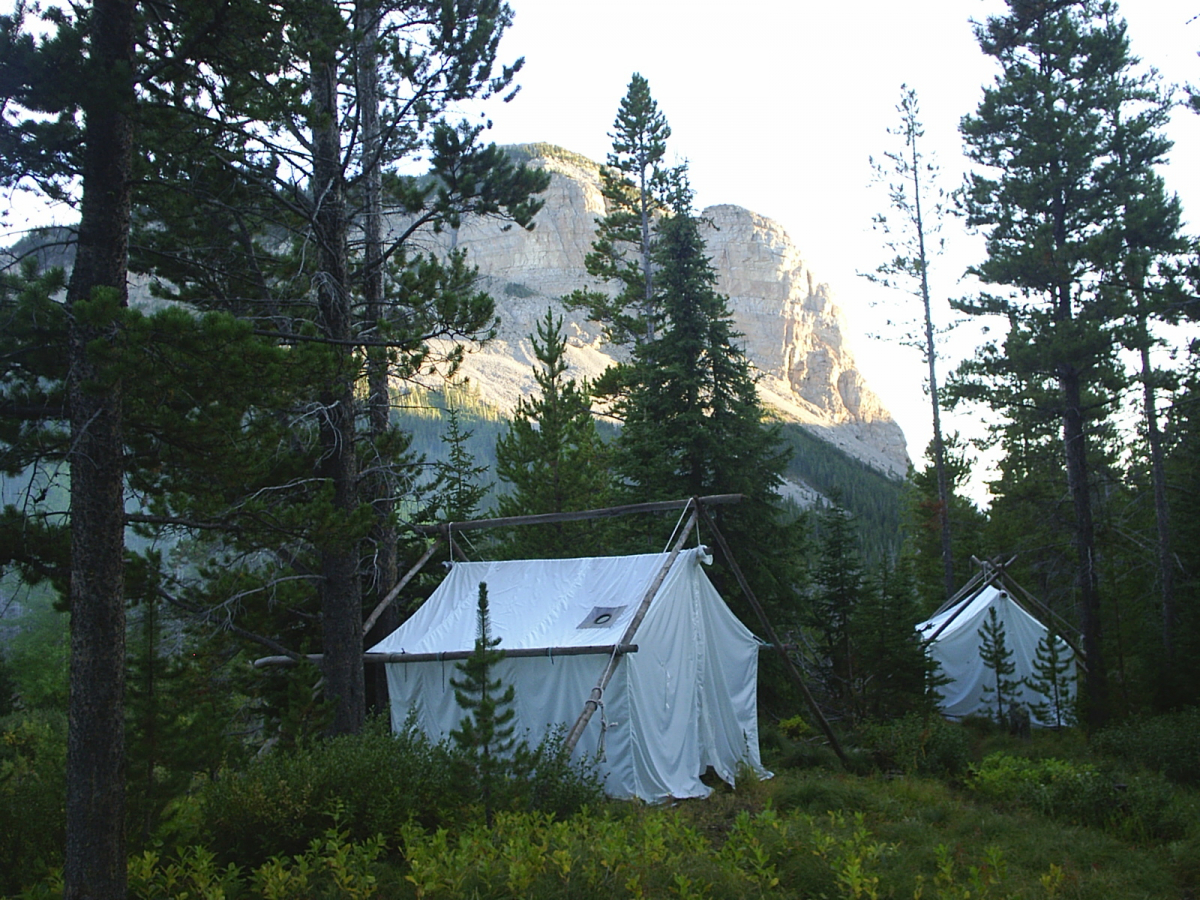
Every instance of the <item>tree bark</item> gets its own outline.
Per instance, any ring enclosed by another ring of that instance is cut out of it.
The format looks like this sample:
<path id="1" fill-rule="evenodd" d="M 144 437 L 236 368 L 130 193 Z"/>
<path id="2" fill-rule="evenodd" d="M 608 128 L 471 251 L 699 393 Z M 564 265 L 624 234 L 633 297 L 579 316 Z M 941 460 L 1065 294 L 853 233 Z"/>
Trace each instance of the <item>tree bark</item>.
<path id="1" fill-rule="evenodd" d="M 90 19 L 89 73 L 93 80 L 84 109 L 84 141 L 81 218 L 77 251 L 66 300 L 70 316 L 68 389 L 72 443 L 68 458 L 71 476 L 71 640 L 64 891 L 67 900 L 125 898 L 126 891 L 124 733 L 125 638 L 124 572 L 124 478 L 121 382 L 111 376 L 97 350 L 115 344 L 119 335 L 119 308 L 126 305 L 131 192 L 132 129 L 133 3 L 129 0 L 95 0 Z M 82 305 L 95 298 L 104 311 L 82 316 Z"/>
<path id="2" fill-rule="evenodd" d="M 354 387 L 356 361 L 352 345 L 352 314 L 348 272 L 347 230 L 337 98 L 337 58 L 333 47 L 319 39 L 310 59 L 312 118 L 314 230 L 317 245 L 318 271 L 316 278 L 318 313 L 323 336 L 333 341 L 329 351 L 337 355 L 334 378 L 320 400 L 324 409 L 320 425 L 322 452 L 320 474 L 332 484 L 334 513 L 344 533 L 326 534 L 320 551 L 323 664 L 326 696 L 333 702 L 332 734 L 355 733 L 361 729 L 365 715 L 362 633 L 361 587 L 358 578 L 358 542 L 348 531 L 358 503 Z"/>
<path id="3" fill-rule="evenodd" d="M 355 9 L 355 26 L 357 43 L 356 84 L 362 137 L 364 262 L 362 283 L 368 324 L 375 329 L 377 341 L 383 337 L 379 332 L 385 317 L 383 280 L 381 134 L 379 111 L 379 73 L 378 68 L 379 14 L 378 3 L 373 0 L 360 0 Z M 397 534 L 393 523 L 395 483 L 389 460 L 384 460 L 377 451 L 373 464 L 377 472 L 368 485 L 376 521 L 372 534 L 374 565 L 371 579 L 377 603 L 398 581 Z M 390 425 L 390 386 L 388 352 L 382 345 L 368 349 L 368 409 L 370 433 L 374 447 L 378 448 Z M 368 693 L 372 709 L 377 712 L 389 710 L 385 666 L 373 665 L 369 673 Z M 387 607 L 366 639 L 367 646 L 381 639 L 401 624 L 399 608 L 394 604 Z"/>
<path id="4" fill-rule="evenodd" d="M 1086 721 L 1090 730 L 1099 729 L 1107 723 L 1109 708 L 1107 673 L 1103 655 L 1099 587 L 1095 556 L 1095 542 L 1087 461 L 1087 445 L 1078 371 L 1068 365 L 1059 365 L 1059 382 L 1064 402 L 1062 423 L 1068 486 L 1072 501 L 1075 521 L 1074 537 L 1078 559 L 1077 582 L 1079 592 L 1084 651 L 1087 661 L 1086 687 L 1087 693 Z"/>

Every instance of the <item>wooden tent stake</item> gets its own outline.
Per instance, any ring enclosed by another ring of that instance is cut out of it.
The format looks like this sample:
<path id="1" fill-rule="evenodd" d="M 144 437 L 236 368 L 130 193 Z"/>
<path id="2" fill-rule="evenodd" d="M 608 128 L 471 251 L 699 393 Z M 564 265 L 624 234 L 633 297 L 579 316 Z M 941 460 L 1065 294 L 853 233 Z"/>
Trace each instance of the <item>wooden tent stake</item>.
<path id="1" fill-rule="evenodd" d="M 844 752 L 831 727 L 807 687 L 767 617 L 764 609 L 755 596 L 716 523 L 703 504 L 699 503 L 698 511 L 711 531 L 734 575 L 757 616 L 771 645 L 783 663 L 785 670 L 800 690 L 811 712 L 817 720 L 829 743 L 844 767 L 848 768 L 849 764 Z"/>
<path id="2" fill-rule="evenodd" d="M 440 539 L 435 538 L 418 561 L 390 591 L 381 601 L 367 619 L 363 626 L 363 634 L 365 638 L 378 619 L 386 609 L 395 599 L 399 593 L 422 568 L 432 556 L 440 543 Z"/>
<path id="3" fill-rule="evenodd" d="M 647 591 L 620 641 L 622 645 L 632 644 L 636 632 L 645 616 L 652 601 L 697 522 L 697 509 L 693 508 L 686 525 Z M 620 655 L 614 652 L 610 657 L 598 683 L 585 703 L 583 710 L 566 737 L 564 745 L 568 755 L 573 751 L 595 710 L 599 707 L 601 698 L 613 675 Z M 688 505 L 692 504 L 695 500 L 689 500 Z"/>

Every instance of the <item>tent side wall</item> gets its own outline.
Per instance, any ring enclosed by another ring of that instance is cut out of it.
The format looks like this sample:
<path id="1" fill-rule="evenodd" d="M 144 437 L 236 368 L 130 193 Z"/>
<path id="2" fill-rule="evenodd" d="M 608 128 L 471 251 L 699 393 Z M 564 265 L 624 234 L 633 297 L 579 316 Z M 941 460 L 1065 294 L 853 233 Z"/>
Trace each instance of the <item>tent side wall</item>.
<path id="1" fill-rule="evenodd" d="M 758 642 L 730 611 L 701 568 L 702 551 L 695 549 L 681 553 L 651 604 L 634 639 L 639 651 L 620 657 L 601 704 L 574 750 L 578 758 L 593 758 L 611 796 L 661 800 L 673 797 L 704 797 L 711 792 L 699 779 L 709 765 L 731 784 L 743 762 L 764 776 L 758 749 L 757 704 Z M 445 652 L 473 642 L 477 582 L 488 581 L 494 635 L 509 647 L 577 646 L 618 641 L 666 554 L 632 557 L 459 564 L 415 615 L 376 647 L 391 652 Z M 553 728 L 567 729 L 575 722 L 608 661 L 607 653 L 557 657 L 550 650 L 543 656 L 504 659 L 494 673 L 515 689 L 515 734 L 535 745 Z M 434 740 L 446 740 L 462 718 L 450 680 L 459 676 L 453 661 L 389 663 L 387 668 L 393 728 L 401 729 L 409 718 Z M 580 626 L 589 613 L 600 607 L 623 610 L 601 629 Z"/>
<path id="2" fill-rule="evenodd" d="M 1034 668 L 1038 644 L 1048 632 L 1041 623 L 1018 605 L 1007 593 L 989 585 L 973 598 L 965 601 L 966 606 L 928 648 L 931 657 L 941 664 L 942 671 L 951 681 L 940 689 L 942 698 L 941 710 L 947 717 L 960 718 L 972 715 L 995 716 L 995 695 L 986 691 L 995 686 L 995 675 L 985 664 L 980 654 L 981 642 L 980 630 L 988 619 L 988 610 L 994 607 L 1004 627 L 1006 644 L 1011 651 L 1015 671 L 1008 679 L 1019 683 L 1013 695 L 1015 700 L 1029 707 L 1044 702 L 1042 695 L 1031 688 L 1025 680 L 1035 678 Z M 924 634 L 933 634 L 952 612 L 948 611 L 916 627 Z M 1065 656 L 1070 650 L 1060 638 L 1060 647 Z M 1074 680 L 1074 663 L 1068 676 Z M 1044 725 L 1052 724 L 1035 720 L 1035 724 Z"/>

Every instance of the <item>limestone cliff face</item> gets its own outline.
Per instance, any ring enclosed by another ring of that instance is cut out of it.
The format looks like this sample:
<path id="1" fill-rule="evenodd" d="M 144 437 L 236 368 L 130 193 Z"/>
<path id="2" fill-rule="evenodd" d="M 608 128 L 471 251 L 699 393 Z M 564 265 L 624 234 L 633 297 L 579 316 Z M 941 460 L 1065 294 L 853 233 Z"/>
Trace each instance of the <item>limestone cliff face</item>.
<path id="1" fill-rule="evenodd" d="M 816 277 L 778 223 L 737 206 L 719 205 L 704 210 L 706 242 L 722 294 L 726 294 L 747 355 L 760 373 L 760 395 L 786 420 L 796 421 L 877 469 L 903 476 L 909 463 L 903 432 L 864 381 L 843 338 L 843 320 L 829 286 Z M 558 298 L 582 286 L 601 287 L 588 277 L 583 263 L 594 236 L 596 218 L 604 213 L 597 165 L 577 155 L 538 144 L 518 149 L 531 158 L 529 164 L 551 172 L 551 181 L 533 231 L 503 230 L 497 222 L 479 219 L 468 221 L 455 233 L 436 237 L 437 244 L 466 249 L 469 261 L 480 268 L 484 287 L 496 299 L 500 325 L 497 340 L 469 356 L 462 369 L 483 397 L 505 410 L 514 407 L 519 396 L 532 390 L 530 334 L 549 306 L 567 322 L 570 361 L 579 376 L 596 377 L 621 351 L 602 342 L 598 326 L 563 308 Z"/>

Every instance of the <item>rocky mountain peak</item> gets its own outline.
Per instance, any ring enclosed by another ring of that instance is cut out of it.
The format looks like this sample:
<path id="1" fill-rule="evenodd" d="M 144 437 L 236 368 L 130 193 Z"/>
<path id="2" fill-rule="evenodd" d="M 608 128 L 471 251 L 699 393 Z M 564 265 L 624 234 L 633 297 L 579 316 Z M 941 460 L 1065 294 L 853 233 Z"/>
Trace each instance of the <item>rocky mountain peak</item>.
<path id="1" fill-rule="evenodd" d="M 901 477 L 910 465 L 903 432 L 862 377 L 844 338 L 844 321 L 829 285 L 817 278 L 780 224 L 744 208 L 723 204 L 703 210 L 704 233 L 721 294 L 726 294 L 748 358 L 760 372 L 759 389 L 764 402 L 784 419 L 797 422 L 876 469 Z M 462 369 L 485 400 L 507 411 L 515 407 L 518 398 L 533 389 L 532 352 L 528 337 L 548 307 L 563 316 L 569 339 L 568 355 L 576 376 L 594 378 L 622 352 L 602 341 L 600 328 L 562 305 L 559 298 L 581 287 L 603 288 L 587 275 L 584 262 L 595 234 L 595 220 L 605 212 L 597 164 L 577 154 L 543 143 L 510 148 L 515 157 L 550 172 L 551 180 L 533 230 L 509 229 L 490 219 L 468 219 L 453 233 L 428 237 L 439 245 L 466 249 L 469 262 L 478 267 L 486 290 L 496 299 L 500 327 L 497 339 L 468 357 Z"/>

